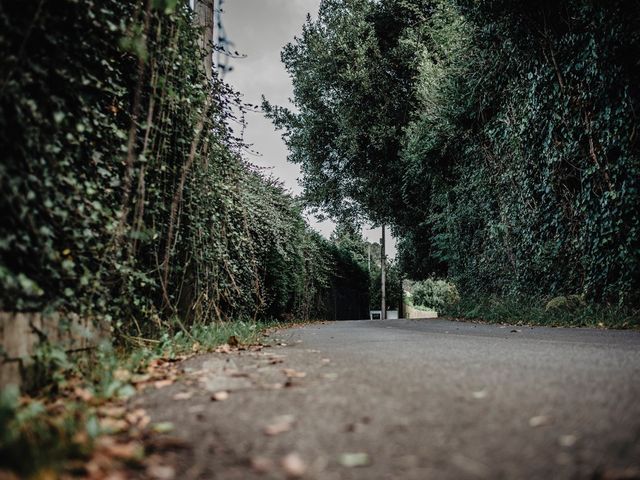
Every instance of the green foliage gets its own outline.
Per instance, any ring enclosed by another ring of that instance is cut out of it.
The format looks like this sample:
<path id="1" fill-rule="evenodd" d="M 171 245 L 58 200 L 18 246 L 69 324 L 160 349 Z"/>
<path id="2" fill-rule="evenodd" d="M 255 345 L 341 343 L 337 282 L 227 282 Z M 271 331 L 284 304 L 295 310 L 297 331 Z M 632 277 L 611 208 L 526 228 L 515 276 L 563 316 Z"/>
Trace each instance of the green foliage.
<path id="1" fill-rule="evenodd" d="M 546 305 L 545 308 L 546 311 L 563 310 L 571 312 L 575 311 L 586 306 L 585 302 L 583 297 L 579 295 L 570 295 L 568 296 L 560 296 L 552 298 Z"/>
<path id="2" fill-rule="evenodd" d="M 402 282 L 402 272 L 396 263 L 387 264 L 387 268 L 385 274 L 385 298 L 386 306 L 390 309 L 400 309 L 402 304 L 403 297 Z M 380 269 L 378 268 L 372 272 L 370 283 L 370 308 L 373 310 L 380 310 L 381 306 L 381 276 Z"/>
<path id="3" fill-rule="evenodd" d="M 399 262 L 406 275 L 418 279 L 433 276 L 451 278 L 463 293 L 474 295 L 550 296 L 576 292 L 590 301 L 605 304 L 638 305 L 640 301 L 640 159 L 638 131 L 640 68 L 637 59 L 640 48 L 640 5 L 626 0 L 587 3 L 576 0 L 537 3 L 500 0 L 408 0 L 402 1 L 324 0 L 317 21 L 307 21 L 302 36 L 283 49 L 283 62 L 292 76 L 297 113 L 265 103 L 266 108 L 291 149 L 290 159 L 302 166 L 306 202 L 336 217 L 361 215 L 375 222 L 386 221 L 399 239 Z"/>
<path id="4" fill-rule="evenodd" d="M 228 127 L 234 108 L 244 109 L 240 97 L 218 78 L 206 79 L 201 60 L 204 55 L 188 2 L 154 1 L 146 11 L 141 0 L 86 2 L 57 0 L 20 6 L 4 2 L 0 8 L 1 51 L 0 92 L 0 147 L 4 153 L 0 165 L 0 207 L 6 214 L 0 230 L 0 310 L 60 310 L 112 318 L 119 334 L 151 334 L 175 327 L 170 318 L 179 317 L 186 323 L 292 315 L 307 318 L 325 316 L 333 282 L 344 274 L 336 271 L 338 259 L 330 244 L 308 230 L 299 204 L 279 184 L 254 172 L 238 155 L 243 146 Z"/>
<path id="5" fill-rule="evenodd" d="M 398 170 L 398 154 L 403 127 L 407 124 L 415 96 L 411 82 L 417 71 L 420 36 L 408 28 L 423 19 L 426 2 L 412 2 L 353 0 L 324 0 L 321 4 L 317 21 L 308 20 L 300 37 L 285 47 L 282 59 L 293 80 L 295 103 L 298 113 L 265 102 L 264 108 L 277 127 L 283 129 L 283 136 L 290 150 L 289 160 L 301 165 L 303 174 L 304 198 L 309 206 L 321 209 L 336 218 L 350 218 L 364 216 L 375 221 L 384 221 L 398 215 L 402 201 L 397 187 L 403 173 Z"/>
<path id="6" fill-rule="evenodd" d="M 78 430 L 84 427 L 84 407 L 74 402 L 69 402 L 61 407 L 65 410 L 65 415 L 53 415 L 41 401 L 21 402 L 18 389 L 11 386 L 0 391 L 0 467 L 12 470 L 27 477 L 43 465 L 57 466 L 62 459 L 80 458 L 90 450 L 91 445 L 73 438 Z"/>
<path id="7" fill-rule="evenodd" d="M 415 283 L 412 290 L 412 300 L 414 305 L 426 307 L 438 311 L 456 304 L 460 301 L 460 296 L 455 285 L 444 280 L 439 280 L 427 279 L 422 281 Z"/>
<path id="8" fill-rule="evenodd" d="M 634 59 L 640 49 L 640 38 L 637 33 L 640 15 L 637 5 L 624 1 L 590 4 L 568 0 L 539 6 L 519 1 L 439 2 L 438 12 L 428 24 L 427 34 L 439 40 L 425 54 L 417 87 L 423 103 L 407 133 L 404 155 L 413 175 L 430 186 L 422 208 L 429 213 L 400 246 L 404 265 L 419 267 L 411 273 L 419 277 L 433 271 L 449 275 L 466 294 L 551 295 L 577 291 L 593 301 L 638 305 L 640 253 L 639 232 L 640 153 L 636 141 L 639 69 Z M 404 189 L 413 190 L 413 183 L 406 182 Z M 423 264 L 411 262 L 418 255 Z"/>
<path id="9" fill-rule="evenodd" d="M 248 345 L 259 342 L 266 328 L 278 327 L 275 323 L 262 323 L 250 321 L 238 321 L 208 325 L 195 325 L 187 331 L 180 331 L 173 336 L 165 332 L 158 341 L 129 338 L 131 349 L 116 349 L 106 342 L 96 350 L 71 362 L 60 352 L 45 351 L 38 355 L 38 361 L 56 371 L 55 383 L 39 391 L 39 396 L 34 398 L 22 396 L 15 385 L 0 390 L 0 469 L 13 471 L 25 478 L 35 478 L 38 471 L 54 472 L 65 469 L 65 462 L 76 459 L 86 459 L 91 451 L 95 438 L 107 432 L 99 425 L 96 408 L 106 401 L 128 398 L 137 391 L 131 383 L 135 375 L 142 376 L 147 372 L 147 367 L 152 360 L 160 358 L 171 359 L 198 351 L 209 351 L 226 342 L 232 334 L 242 344 Z M 80 387 L 92 400 L 88 402 L 76 400 L 71 392 Z"/>
<path id="10" fill-rule="evenodd" d="M 491 296 L 477 297 L 471 296 L 467 297 L 463 296 L 460 302 L 449 306 L 439 312 L 440 315 L 456 318 L 475 319 L 486 322 L 516 325 L 534 325 L 560 327 L 625 328 L 640 328 L 640 316 L 638 311 L 627 307 L 592 304 L 584 303 L 571 309 L 548 309 L 544 306 L 550 301 L 546 298 L 519 296 L 502 297 Z"/>

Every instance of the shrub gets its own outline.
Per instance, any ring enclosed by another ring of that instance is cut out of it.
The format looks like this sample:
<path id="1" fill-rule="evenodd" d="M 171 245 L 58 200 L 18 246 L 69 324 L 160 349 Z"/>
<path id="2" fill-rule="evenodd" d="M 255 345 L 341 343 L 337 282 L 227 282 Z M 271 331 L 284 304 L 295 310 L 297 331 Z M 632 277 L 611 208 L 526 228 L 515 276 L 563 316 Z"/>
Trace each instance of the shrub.
<path id="1" fill-rule="evenodd" d="M 440 309 L 455 304 L 461 300 L 457 289 L 455 285 L 444 280 L 437 280 L 428 279 L 416 283 L 413 288 L 413 305 L 429 307 L 427 308 Z"/>
<path id="2" fill-rule="evenodd" d="M 584 308 L 586 305 L 584 298 L 580 295 L 570 295 L 568 296 L 561 296 L 555 297 L 548 302 L 545 307 L 545 311 L 563 311 L 574 312 L 580 308 Z"/>

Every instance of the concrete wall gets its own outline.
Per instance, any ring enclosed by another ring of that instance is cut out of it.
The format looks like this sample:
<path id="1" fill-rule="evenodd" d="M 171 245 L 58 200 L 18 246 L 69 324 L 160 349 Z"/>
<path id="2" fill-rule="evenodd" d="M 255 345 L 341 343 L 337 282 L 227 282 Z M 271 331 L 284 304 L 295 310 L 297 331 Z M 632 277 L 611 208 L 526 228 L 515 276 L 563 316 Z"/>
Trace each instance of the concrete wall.
<path id="1" fill-rule="evenodd" d="M 410 319 L 435 318 L 439 317 L 436 311 L 426 310 L 420 310 L 405 303 L 404 308 L 404 317 Z"/>
<path id="2" fill-rule="evenodd" d="M 101 340 L 110 339 L 110 326 L 105 322 L 80 317 L 74 314 L 61 315 L 56 313 L 46 315 L 39 313 L 20 313 L 0 312 L 0 389 L 12 383 L 19 386 L 23 385 L 26 368 L 33 364 L 33 357 L 39 347 L 45 342 L 63 349 L 68 352 L 85 350 L 97 346 Z"/>

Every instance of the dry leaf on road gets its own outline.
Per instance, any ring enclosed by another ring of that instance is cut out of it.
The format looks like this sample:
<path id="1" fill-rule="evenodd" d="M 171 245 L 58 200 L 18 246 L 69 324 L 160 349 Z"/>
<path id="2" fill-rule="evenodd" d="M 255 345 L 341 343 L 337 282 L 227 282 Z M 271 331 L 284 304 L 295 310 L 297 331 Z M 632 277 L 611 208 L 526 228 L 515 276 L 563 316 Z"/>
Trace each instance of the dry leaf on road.
<path id="1" fill-rule="evenodd" d="M 251 465 L 252 469 L 258 473 L 263 473 L 261 474 L 267 473 L 273 470 L 274 466 L 274 462 L 270 458 L 259 456 L 251 458 Z"/>
<path id="2" fill-rule="evenodd" d="M 138 442 L 118 443 L 113 437 L 103 436 L 98 439 L 96 443 L 96 449 L 106 455 L 124 460 L 139 460 L 143 458 L 144 454 L 144 447 Z"/>
<path id="3" fill-rule="evenodd" d="M 295 423 L 295 417 L 292 415 L 281 415 L 283 416 L 276 417 L 273 422 L 266 426 L 264 430 L 265 435 L 269 436 L 273 436 L 290 431 Z"/>
<path id="4" fill-rule="evenodd" d="M 178 392 L 180 393 L 176 393 L 173 397 L 174 400 L 186 400 L 190 399 L 193 395 L 193 392 Z"/>
<path id="5" fill-rule="evenodd" d="M 158 389 L 166 387 L 172 385 L 174 382 L 174 380 L 170 379 L 163 379 L 165 380 L 161 380 L 154 382 L 154 385 L 157 390 Z"/>
<path id="6" fill-rule="evenodd" d="M 282 458 L 281 465 L 286 475 L 291 478 L 297 478 L 301 477 L 306 473 L 307 469 L 307 465 L 297 452 L 292 452 Z"/>
<path id="7" fill-rule="evenodd" d="M 548 425 L 551 423 L 551 418 L 545 415 L 538 415 L 540 416 L 535 416 L 530 418 L 529 421 L 529 425 L 534 428 L 543 426 Z"/>
<path id="8" fill-rule="evenodd" d="M 130 426 L 125 420 L 121 419 L 117 419 L 109 417 L 106 417 L 99 420 L 100 430 L 105 432 L 112 433 L 117 433 L 125 430 Z"/>
<path id="9" fill-rule="evenodd" d="M 285 368 L 284 370 L 283 368 L 283 373 L 289 378 L 302 378 L 306 377 L 306 372 L 297 371 L 294 369 L 289 368 Z"/>
<path id="10" fill-rule="evenodd" d="M 111 417 L 120 418 L 124 416 L 126 412 L 125 407 L 117 406 L 103 406 L 97 409 L 99 415 L 106 417 Z"/>
<path id="11" fill-rule="evenodd" d="M 361 467 L 369 465 L 370 461 L 368 454 L 363 452 L 358 452 L 356 453 L 343 453 L 339 458 L 339 463 L 343 466 L 348 468 Z"/>
<path id="12" fill-rule="evenodd" d="M 155 480 L 172 480 L 175 476 L 175 470 L 172 466 L 161 465 L 149 465 L 147 469 L 147 475 L 151 478 Z"/>
<path id="13" fill-rule="evenodd" d="M 215 353 L 229 353 L 231 352 L 231 348 L 229 344 L 225 344 L 221 345 L 214 350 Z"/>
<path id="14" fill-rule="evenodd" d="M 578 438 L 574 435 L 568 434 L 570 435 L 563 435 L 559 437 L 559 444 L 563 447 L 569 447 L 573 446 L 576 442 Z"/>
<path id="15" fill-rule="evenodd" d="M 223 401 L 228 399 L 230 394 L 226 391 L 218 391 L 220 392 L 216 392 L 211 396 L 211 400 L 216 401 Z"/>
<path id="16" fill-rule="evenodd" d="M 153 426 L 153 430 L 158 433 L 167 433 L 173 430 L 175 428 L 174 427 L 173 423 L 169 422 L 159 422 L 161 423 L 157 423 Z"/>
<path id="17" fill-rule="evenodd" d="M 487 397 L 488 393 L 486 390 L 479 390 L 481 391 L 476 391 L 472 392 L 472 395 L 474 399 L 483 399 Z"/>

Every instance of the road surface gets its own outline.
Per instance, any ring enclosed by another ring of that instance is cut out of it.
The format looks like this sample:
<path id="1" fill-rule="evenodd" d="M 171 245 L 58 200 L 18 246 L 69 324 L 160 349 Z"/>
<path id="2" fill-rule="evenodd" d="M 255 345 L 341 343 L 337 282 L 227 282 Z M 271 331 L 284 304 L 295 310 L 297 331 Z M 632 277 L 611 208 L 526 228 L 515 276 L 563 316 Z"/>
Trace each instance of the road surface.
<path id="1" fill-rule="evenodd" d="M 380 320 L 316 324 L 273 333 L 278 345 L 260 350 L 198 356 L 185 362 L 185 380 L 166 388 L 149 391 L 136 401 L 150 413 L 154 422 L 172 422 L 176 428 L 171 434 L 185 440 L 190 447 L 175 456 L 180 479 L 244 479 L 296 477 L 315 479 L 607 479 L 640 478 L 640 332 L 496 326 L 435 320 Z M 211 401 L 213 392 L 229 391 L 227 400 Z"/>

